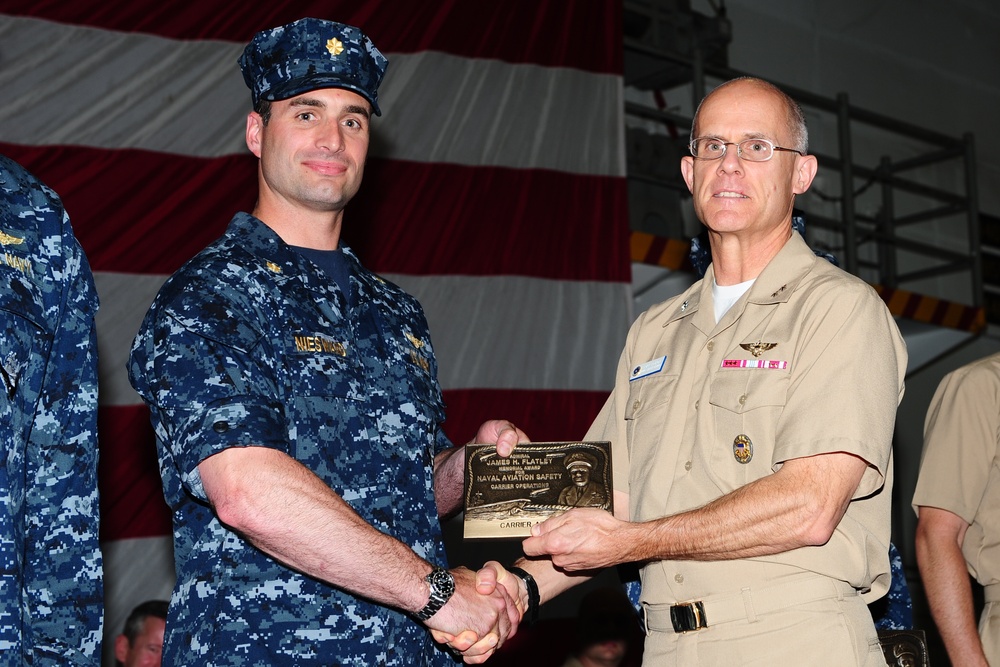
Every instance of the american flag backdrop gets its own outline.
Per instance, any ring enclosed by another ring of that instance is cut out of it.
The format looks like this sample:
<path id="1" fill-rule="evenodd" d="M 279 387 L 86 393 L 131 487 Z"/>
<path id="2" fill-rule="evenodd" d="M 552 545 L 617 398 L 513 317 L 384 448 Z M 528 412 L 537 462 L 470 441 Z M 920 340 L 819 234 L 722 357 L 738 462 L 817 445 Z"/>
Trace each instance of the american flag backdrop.
<path id="1" fill-rule="evenodd" d="M 20 162 L 60 193 L 95 273 L 99 294 L 101 533 L 106 562 L 106 635 L 115 635 L 132 605 L 150 597 L 167 597 L 171 586 L 170 515 L 163 501 L 148 413 L 126 380 L 125 366 L 130 342 L 149 303 L 166 277 L 223 231 L 234 211 L 252 209 L 256 190 L 256 162 L 243 141 L 250 98 L 235 61 L 254 32 L 309 15 L 360 26 L 389 59 L 363 187 L 345 214 L 345 239 L 368 266 L 407 289 L 424 304 L 439 359 L 447 407 L 446 431 L 458 443 L 469 439 L 482 419 L 504 416 L 515 420 L 536 440 L 581 438 L 606 395 L 632 313 L 626 199 L 620 1 L 395 0 L 228 3 L 218 1 L 148 3 L 141 0 L 0 0 L 0 152 Z"/>

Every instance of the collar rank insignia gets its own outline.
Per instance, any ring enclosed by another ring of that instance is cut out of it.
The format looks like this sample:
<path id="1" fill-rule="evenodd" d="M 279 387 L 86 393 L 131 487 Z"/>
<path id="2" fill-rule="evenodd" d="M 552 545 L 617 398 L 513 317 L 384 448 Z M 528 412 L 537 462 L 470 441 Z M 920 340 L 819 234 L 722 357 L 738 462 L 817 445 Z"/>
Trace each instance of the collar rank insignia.
<path id="1" fill-rule="evenodd" d="M 783 285 L 770 295 L 772 298 L 776 297 L 782 292 L 786 289 L 787 285 Z"/>
<path id="2" fill-rule="evenodd" d="M 12 236 L 1 231 L 0 232 L 0 245 L 6 246 L 9 245 L 22 245 L 25 239 Z"/>
<path id="3" fill-rule="evenodd" d="M 404 334 L 407 339 L 416 349 L 421 349 L 425 343 L 421 340 L 408 332 L 404 332 Z"/>
<path id="4" fill-rule="evenodd" d="M 686 310 L 689 304 L 689 302 L 690 301 L 686 300 L 681 304 L 680 309 L 681 313 L 682 312 Z"/>
<path id="5" fill-rule="evenodd" d="M 344 49 L 343 43 L 336 38 L 332 38 L 327 41 L 326 47 L 327 51 L 334 57 L 338 56 Z"/>
<path id="6" fill-rule="evenodd" d="M 764 343 L 759 341 L 755 343 L 741 343 L 740 347 L 745 350 L 749 351 L 755 358 L 759 358 L 763 353 L 772 349 L 777 346 L 777 343 Z"/>
<path id="7" fill-rule="evenodd" d="M 274 273 L 282 273 L 282 268 L 277 264 L 268 260 L 265 265 L 267 269 Z"/>

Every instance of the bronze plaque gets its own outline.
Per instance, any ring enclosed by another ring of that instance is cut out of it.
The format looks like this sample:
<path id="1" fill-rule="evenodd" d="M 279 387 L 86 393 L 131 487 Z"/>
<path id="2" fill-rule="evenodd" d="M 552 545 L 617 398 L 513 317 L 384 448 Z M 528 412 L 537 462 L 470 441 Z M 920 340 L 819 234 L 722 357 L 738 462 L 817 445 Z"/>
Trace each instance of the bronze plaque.
<path id="1" fill-rule="evenodd" d="M 530 536 L 531 526 L 574 507 L 596 507 L 613 513 L 611 450 L 610 442 L 567 442 L 526 443 L 517 445 L 509 459 L 499 457 L 493 445 L 466 445 L 464 521 L 464 535 L 466 539 L 493 538 L 522 538 Z"/>

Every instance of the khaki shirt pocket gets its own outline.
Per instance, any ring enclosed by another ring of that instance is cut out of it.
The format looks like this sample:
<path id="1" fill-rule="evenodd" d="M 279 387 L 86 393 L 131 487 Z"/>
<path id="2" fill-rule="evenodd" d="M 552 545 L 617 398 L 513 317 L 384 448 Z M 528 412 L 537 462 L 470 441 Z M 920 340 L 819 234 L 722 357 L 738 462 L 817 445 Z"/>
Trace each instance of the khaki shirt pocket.
<path id="1" fill-rule="evenodd" d="M 711 406 L 712 429 L 717 441 L 696 451 L 707 459 L 708 469 L 717 476 L 724 489 L 730 490 L 771 473 L 775 462 L 773 459 L 779 423 L 786 401 L 790 378 L 786 372 L 754 369 L 720 371 L 711 382 L 709 401 Z"/>
<path id="2" fill-rule="evenodd" d="M 627 402 L 624 415 L 629 453 L 629 487 L 635 491 L 640 491 L 649 483 L 648 474 L 654 467 L 654 459 L 666 451 L 676 450 L 676 443 L 682 437 L 684 424 L 668 424 L 678 385 L 679 374 L 656 374 L 630 382 Z"/>

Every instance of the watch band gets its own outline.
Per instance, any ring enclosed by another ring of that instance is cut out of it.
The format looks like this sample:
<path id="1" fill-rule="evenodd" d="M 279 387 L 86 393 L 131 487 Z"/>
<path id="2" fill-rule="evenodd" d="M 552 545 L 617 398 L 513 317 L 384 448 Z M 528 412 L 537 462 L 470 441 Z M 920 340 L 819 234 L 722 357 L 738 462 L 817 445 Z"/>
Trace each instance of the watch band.
<path id="1" fill-rule="evenodd" d="M 507 571 L 517 576 L 524 582 L 528 597 L 528 608 L 524 615 L 526 618 L 526 624 L 530 626 L 537 621 L 540 602 L 540 596 L 538 586 L 533 576 L 521 568 L 517 567 L 508 567 Z"/>
<path id="2" fill-rule="evenodd" d="M 415 613 L 416 618 L 422 621 L 429 619 L 441 609 L 448 601 L 455 591 L 455 581 L 453 575 L 448 571 L 438 566 L 433 566 L 432 570 L 425 578 L 430 588 L 428 601 L 424 607 Z"/>

